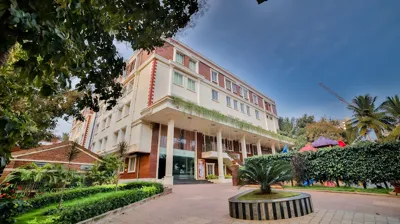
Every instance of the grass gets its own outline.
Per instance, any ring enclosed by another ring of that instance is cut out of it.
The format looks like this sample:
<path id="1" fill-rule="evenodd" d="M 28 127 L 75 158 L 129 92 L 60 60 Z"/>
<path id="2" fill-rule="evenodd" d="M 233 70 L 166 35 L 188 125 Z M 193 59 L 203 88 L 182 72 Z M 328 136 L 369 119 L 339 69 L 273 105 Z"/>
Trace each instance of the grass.
<path id="1" fill-rule="evenodd" d="M 346 187 L 336 187 L 316 186 L 309 186 L 303 187 L 293 186 L 295 187 L 288 186 L 283 187 L 286 188 L 294 189 L 313 190 L 324 190 L 342 192 L 358 192 L 367 193 L 384 194 L 388 194 L 393 189 L 386 189 L 370 188 L 366 189 L 362 188 Z"/>
<path id="2" fill-rule="evenodd" d="M 261 192 L 260 188 L 249 193 L 239 197 L 238 199 L 241 200 L 263 200 L 278 199 L 292 197 L 300 195 L 300 194 L 296 192 L 280 191 L 272 191 L 272 193 L 270 194 L 261 194 Z"/>
<path id="3" fill-rule="evenodd" d="M 47 210 L 52 209 L 57 207 L 58 205 L 59 204 L 55 203 L 42 208 L 32 210 L 17 217 L 16 218 L 16 223 L 19 224 L 24 224 L 32 220 L 37 219 L 37 221 L 40 221 L 46 217 L 44 214 Z M 73 206 L 77 204 L 93 201 L 100 199 L 100 198 L 115 194 L 117 192 L 113 191 L 112 192 L 100 193 L 94 194 L 89 197 L 85 198 L 79 198 L 72 200 L 63 202 L 62 206 L 64 207 Z"/>

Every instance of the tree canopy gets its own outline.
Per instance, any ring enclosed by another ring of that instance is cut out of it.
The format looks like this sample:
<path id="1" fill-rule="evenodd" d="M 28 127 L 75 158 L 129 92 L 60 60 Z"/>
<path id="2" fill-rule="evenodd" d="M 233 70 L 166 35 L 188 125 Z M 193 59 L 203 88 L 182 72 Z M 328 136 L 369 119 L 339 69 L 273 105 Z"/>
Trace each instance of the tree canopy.
<path id="1" fill-rule="evenodd" d="M 111 109 L 116 103 L 121 94 L 122 86 L 114 80 L 123 74 L 125 66 L 123 59 L 118 53 L 113 41 L 129 42 L 134 50 L 139 49 L 152 50 L 156 47 L 164 45 L 164 38 L 169 38 L 191 23 L 194 15 L 201 11 L 203 0 L 129 0 L 107 1 L 102 0 L 90 1 L 74 0 L 70 1 L 62 0 L 53 1 L 45 0 L 29 1 L 1 0 L 0 5 L 0 68 L 7 71 L 6 75 L 2 72 L 0 79 L 1 89 L 0 132 L 0 155 L 8 157 L 10 148 L 16 144 L 20 145 L 41 140 L 44 134 L 37 135 L 43 130 L 48 131 L 50 127 L 55 126 L 55 118 L 60 117 L 65 113 L 83 119 L 79 111 L 86 107 L 98 111 L 101 100 L 107 105 L 107 109 Z M 17 45 L 22 55 L 16 57 L 14 51 Z M 72 80 L 78 80 L 76 86 L 71 85 Z"/>

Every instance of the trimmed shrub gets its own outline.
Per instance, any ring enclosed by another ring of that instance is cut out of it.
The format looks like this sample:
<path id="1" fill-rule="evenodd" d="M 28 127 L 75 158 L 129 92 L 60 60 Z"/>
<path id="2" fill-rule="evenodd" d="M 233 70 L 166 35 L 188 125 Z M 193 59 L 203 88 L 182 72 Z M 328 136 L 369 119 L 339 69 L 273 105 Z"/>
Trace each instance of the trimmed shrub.
<path id="1" fill-rule="evenodd" d="M 95 201 L 90 201 L 86 203 L 76 204 L 78 205 L 64 207 L 61 211 L 57 209 L 52 209 L 46 212 L 46 214 L 51 215 L 55 215 L 57 216 L 54 220 L 55 223 L 76 223 L 96 216 L 115 209 L 119 208 L 144 199 L 159 193 L 163 192 L 163 188 L 160 192 L 159 188 L 154 185 L 152 186 L 146 186 L 139 189 L 127 190 L 123 191 L 119 191 L 114 194 L 99 199 Z"/>
<path id="2" fill-rule="evenodd" d="M 282 154 L 268 155 L 247 158 L 245 163 L 259 163 L 265 160 L 272 163 L 274 161 L 291 161 L 294 154 L 305 161 L 302 179 L 307 180 L 313 179 L 316 181 L 335 181 L 340 180 L 347 183 L 370 182 L 374 184 L 381 183 L 385 181 L 400 180 L 400 174 L 399 164 L 400 158 L 400 142 L 392 142 L 388 143 L 365 143 L 353 146 L 348 146 L 344 148 L 337 147 L 320 149 L 316 152 L 309 151 L 301 153 L 295 152 Z"/>
<path id="3" fill-rule="evenodd" d="M 157 182 L 153 182 L 137 181 L 133 181 L 135 182 L 130 182 L 125 184 L 121 186 L 119 186 L 119 189 L 123 190 L 134 189 L 141 188 L 145 187 L 152 186 L 156 187 L 159 192 L 163 192 L 163 188 L 164 188 L 163 184 Z"/>
<path id="4" fill-rule="evenodd" d="M 218 176 L 217 176 L 213 174 L 210 174 L 206 176 L 206 179 L 209 180 L 214 179 L 218 179 Z"/>

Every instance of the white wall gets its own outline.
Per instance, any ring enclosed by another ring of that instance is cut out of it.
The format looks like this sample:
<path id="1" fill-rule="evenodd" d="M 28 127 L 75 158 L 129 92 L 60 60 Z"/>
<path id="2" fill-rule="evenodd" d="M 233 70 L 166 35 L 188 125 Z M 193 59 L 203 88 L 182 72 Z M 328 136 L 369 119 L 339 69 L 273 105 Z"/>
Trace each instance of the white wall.
<path id="1" fill-rule="evenodd" d="M 154 95 L 153 99 L 154 101 L 155 102 L 166 96 L 168 92 L 169 78 L 169 73 L 170 69 L 169 65 L 166 64 L 160 61 L 158 61 L 157 66 L 155 82 Z"/>

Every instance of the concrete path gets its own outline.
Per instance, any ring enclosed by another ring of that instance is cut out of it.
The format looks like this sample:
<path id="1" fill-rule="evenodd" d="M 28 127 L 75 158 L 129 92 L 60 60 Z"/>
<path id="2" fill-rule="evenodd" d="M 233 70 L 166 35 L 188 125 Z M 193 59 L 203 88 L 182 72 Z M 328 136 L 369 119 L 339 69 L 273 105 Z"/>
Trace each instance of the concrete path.
<path id="1" fill-rule="evenodd" d="M 122 214 L 109 217 L 104 223 L 125 223 L 148 224 L 211 224 L 256 223 L 280 223 L 317 224 L 317 223 L 326 224 L 400 224 L 400 198 L 347 194 L 316 192 L 309 191 L 306 193 L 311 193 L 315 211 L 314 213 L 303 217 L 273 221 L 247 221 L 230 218 L 228 212 L 228 198 L 246 190 L 246 188 L 238 189 L 228 184 L 207 184 L 202 185 L 177 185 L 173 186 L 173 193 L 155 200 L 148 202 Z"/>

